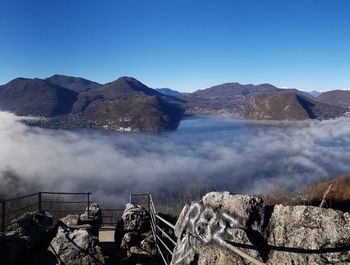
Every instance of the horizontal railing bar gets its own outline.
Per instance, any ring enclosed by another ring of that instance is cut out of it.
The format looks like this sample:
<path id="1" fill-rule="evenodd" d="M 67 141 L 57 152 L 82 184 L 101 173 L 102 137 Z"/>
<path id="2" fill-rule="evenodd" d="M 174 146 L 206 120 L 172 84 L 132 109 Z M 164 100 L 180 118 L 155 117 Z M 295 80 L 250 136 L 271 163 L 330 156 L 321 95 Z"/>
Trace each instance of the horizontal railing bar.
<path id="1" fill-rule="evenodd" d="M 62 195 L 89 195 L 87 194 L 91 195 L 93 193 L 89 192 L 81 193 L 65 192 L 41 192 L 41 194 L 46 194 L 57 195 L 55 194 Z"/>
<path id="2" fill-rule="evenodd" d="M 148 197 L 149 193 L 131 193 L 131 197 L 134 196 L 143 196 L 147 195 Z"/>
<path id="3" fill-rule="evenodd" d="M 5 215 L 9 215 L 25 209 L 27 209 L 35 206 L 38 205 L 38 202 L 35 203 L 30 205 L 17 209 L 7 212 L 5 212 Z"/>
<path id="4" fill-rule="evenodd" d="M 37 196 L 38 196 L 39 193 L 43 194 L 60 195 L 90 195 L 93 193 L 89 192 L 82 193 L 66 192 L 38 192 L 34 193 L 26 195 L 4 199 L 4 203 L 16 200 L 18 200 L 30 197 Z"/>
<path id="5" fill-rule="evenodd" d="M 161 250 L 157 244 L 158 253 L 159 252 L 165 264 L 168 265 L 168 264 Z"/>
<path id="6" fill-rule="evenodd" d="M 40 202 L 44 203 L 48 203 L 53 204 L 57 203 L 62 204 L 75 204 L 73 203 L 80 204 L 85 204 L 88 202 L 86 201 L 47 201 L 43 200 Z"/>
<path id="7" fill-rule="evenodd" d="M 114 222 L 116 223 L 107 223 L 103 222 L 102 225 L 116 225 L 118 223 Z"/>
<path id="8" fill-rule="evenodd" d="M 175 226 L 169 222 L 158 215 L 156 214 L 155 216 L 164 223 L 166 224 L 171 228 L 175 230 Z"/>
<path id="9" fill-rule="evenodd" d="M 162 240 L 158 235 L 156 236 L 157 238 L 162 244 L 168 252 L 172 255 L 173 253 L 169 248 Z"/>
<path id="10" fill-rule="evenodd" d="M 103 218 L 114 218 L 117 216 L 113 215 L 102 215 Z"/>
<path id="11" fill-rule="evenodd" d="M 171 241 L 171 244 L 172 242 L 175 246 L 176 244 L 176 242 L 163 230 L 157 225 L 156 226 L 162 233 L 164 235 Z"/>
<path id="12" fill-rule="evenodd" d="M 82 213 L 82 210 L 78 211 L 77 209 L 77 211 L 71 210 L 53 210 L 50 209 L 46 211 L 59 213 L 61 212 L 62 213 Z"/>
<path id="13" fill-rule="evenodd" d="M 6 203 L 7 202 L 18 200 L 19 200 L 30 197 L 38 196 L 38 193 L 32 193 L 34 194 L 30 194 L 18 197 L 8 198 L 10 199 L 6 199 L 2 200 Z"/>
<path id="14" fill-rule="evenodd" d="M 117 212 L 120 211 L 124 211 L 124 209 L 101 209 L 103 213 L 103 211 L 115 211 Z"/>

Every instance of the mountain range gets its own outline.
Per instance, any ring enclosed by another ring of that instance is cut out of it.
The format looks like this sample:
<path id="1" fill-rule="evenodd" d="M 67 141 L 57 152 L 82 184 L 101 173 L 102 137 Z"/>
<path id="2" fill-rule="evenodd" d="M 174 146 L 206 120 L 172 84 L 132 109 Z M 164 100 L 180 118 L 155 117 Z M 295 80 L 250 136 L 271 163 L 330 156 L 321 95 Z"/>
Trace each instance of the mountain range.
<path id="1" fill-rule="evenodd" d="M 31 124 L 45 127 L 62 128 L 85 127 L 107 128 L 118 130 L 137 130 L 155 132 L 176 129 L 183 115 L 183 111 L 177 100 L 148 87 L 132 77 L 122 77 L 112 82 L 102 85 L 85 79 L 58 75 L 45 79 L 33 79 L 17 78 L 4 85 L 0 86 L 0 109 L 24 116 L 38 116 L 46 119 L 30 120 Z"/>
<path id="2" fill-rule="evenodd" d="M 103 85 L 83 78 L 60 75 L 54 75 L 45 79 L 17 78 L 4 85 L 0 86 L 0 109 L 24 116 L 38 116 L 44 118 L 27 121 L 31 124 L 45 127 L 60 128 L 86 127 L 105 128 L 117 130 L 135 130 L 155 132 L 176 129 L 184 115 L 223 114 L 233 113 L 249 119 L 286 120 L 327 119 L 341 116 L 349 111 L 350 103 L 350 91 L 337 90 L 321 93 L 310 93 L 293 89 L 282 89 L 269 84 L 255 85 L 251 84 L 227 83 L 196 91 L 192 93 L 183 93 L 167 88 L 152 89 L 134 78 L 130 77 L 123 77 Z"/>

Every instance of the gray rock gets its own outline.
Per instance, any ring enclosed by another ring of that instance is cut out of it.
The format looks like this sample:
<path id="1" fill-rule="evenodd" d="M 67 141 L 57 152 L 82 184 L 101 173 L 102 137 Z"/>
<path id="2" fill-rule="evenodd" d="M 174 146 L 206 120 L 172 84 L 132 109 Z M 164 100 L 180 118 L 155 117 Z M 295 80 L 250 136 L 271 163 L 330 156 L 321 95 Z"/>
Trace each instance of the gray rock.
<path id="1" fill-rule="evenodd" d="M 72 214 L 65 216 L 66 217 L 60 219 L 60 221 L 64 223 L 65 225 L 69 227 L 73 227 L 78 226 L 80 221 L 79 219 L 79 215 L 71 215 Z"/>
<path id="2" fill-rule="evenodd" d="M 149 235 L 149 236 L 143 239 L 140 244 L 140 248 L 145 251 L 153 255 L 156 255 L 156 250 L 155 243 L 153 235 Z"/>
<path id="3" fill-rule="evenodd" d="M 157 264 L 155 256 L 156 253 L 155 246 L 150 224 L 150 215 L 148 211 L 140 206 L 131 204 L 127 204 L 121 218 L 118 222 L 116 228 L 115 240 L 120 249 L 121 264 Z"/>
<path id="4" fill-rule="evenodd" d="M 233 195 L 225 193 L 210 193 L 204 196 L 202 202 L 195 202 L 184 207 L 175 226 L 175 233 L 177 237 L 177 244 L 172 259 L 172 264 L 201 264 L 205 265 L 232 264 L 247 265 L 251 263 L 234 252 L 232 246 L 236 246 L 240 250 L 254 258 L 259 262 L 263 262 L 268 265 L 288 265 L 307 264 L 316 265 L 337 264 L 350 264 L 350 214 L 330 209 L 308 206 L 285 206 L 277 205 L 273 208 L 265 207 L 263 202 L 260 198 L 243 195 Z"/>
<path id="5" fill-rule="evenodd" d="M 138 244 L 139 238 L 140 236 L 134 231 L 130 232 L 125 233 L 121 243 L 121 248 L 126 250 Z"/>
<path id="6" fill-rule="evenodd" d="M 50 250 L 55 254 L 59 262 L 65 264 L 78 265 L 84 265 L 105 264 L 104 256 L 103 255 L 101 249 L 98 244 L 99 243 L 97 237 L 94 236 L 89 229 L 84 228 L 76 229 L 72 230 L 63 224 L 58 227 L 57 235 L 51 242 L 50 246 L 51 246 Z"/>
<path id="7" fill-rule="evenodd" d="M 131 204 L 127 204 L 122 216 L 123 222 L 124 220 L 124 230 L 127 231 L 136 231 L 139 233 L 143 233 L 150 230 L 150 222 L 149 224 L 150 219 L 149 214 L 145 209 L 140 206 Z"/>
<path id="8" fill-rule="evenodd" d="M 227 192 L 218 193 L 212 192 L 204 196 L 201 202 L 195 202 L 184 207 L 175 226 L 175 234 L 178 240 L 174 252 L 171 264 L 248 264 L 238 255 L 227 250 L 225 246 L 226 242 L 238 243 L 248 248 L 244 249 L 246 253 L 261 261 L 263 260 L 264 254 L 255 238 L 263 238 L 264 212 L 264 203 L 260 198 L 256 197 L 240 195 L 231 195 Z"/>
<path id="9" fill-rule="evenodd" d="M 261 232 L 263 227 L 264 221 L 265 204 L 261 198 L 255 196 L 243 195 L 232 195 L 228 192 L 211 192 L 202 197 L 203 205 L 206 206 L 211 207 L 215 209 L 220 209 L 227 213 L 238 221 L 240 226 L 245 229 L 251 229 L 256 230 Z"/>
<path id="10" fill-rule="evenodd" d="M 15 264 L 20 264 L 24 261 L 28 264 L 34 252 L 43 247 L 47 246 L 53 229 L 52 224 L 53 220 L 52 216 L 47 213 L 33 212 L 28 212 L 17 218 L 11 221 L 12 225 L 8 226 L 8 232 L 0 235 L 0 264 L 4 264 L 8 265 Z"/>
<path id="11" fill-rule="evenodd" d="M 272 249 L 269 255 L 269 264 L 283 264 L 287 265 L 298 264 L 350 264 L 350 217 L 349 213 L 345 213 L 335 210 L 309 206 L 288 206 L 276 205 L 270 219 L 268 228 L 269 230 L 268 243 L 277 250 Z M 278 251 L 282 249 L 287 251 Z"/>
<path id="12" fill-rule="evenodd" d="M 135 246 L 134 246 L 130 247 L 130 248 L 128 252 L 128 256 L 130 256 L 134 254 L 138 255 L 142 255 L 149 256 L 150 254 L 150 253 L 145 251 L 139 247 Z"/>
<path id="13" fill-rule="evenodd" d="M 79 224 L 87 224 L 92 226 L 93 228 L 93 234 L 98 237 L 98 233 L 101 226 L 103 222 L 103 216 L 102 211 L 100 207 L 97 203 L 92 203 L 89 205 L 89 209 L 88 207 L 86 208 L 84 213 L 80 215 L 79 220 Z"/>

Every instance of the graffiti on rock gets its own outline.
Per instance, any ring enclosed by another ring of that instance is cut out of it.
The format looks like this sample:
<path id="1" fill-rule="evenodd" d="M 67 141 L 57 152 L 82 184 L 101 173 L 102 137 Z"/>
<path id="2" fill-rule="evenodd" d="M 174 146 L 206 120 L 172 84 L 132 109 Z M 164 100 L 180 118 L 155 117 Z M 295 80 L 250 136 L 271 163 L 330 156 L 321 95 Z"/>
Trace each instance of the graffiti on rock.
<path id="1" fill-rule="evenodd" d="M 177 237 L 180 238 L 177 245 L 174 250 L 173 257 L 173 264 L 177 264 L 187 259 L 191 260 L 193 258 L 194 252 L 190 246 L 196 243 L 190 241 L 196 239 L 205 244 L 208 244 L 215 241 L 222 245 L 226 246 L 223 236 L 228 237 L 233 237 L 232 228 L 239 228 L 239 223 L 237 219 L 224 212 L 220 213 L 215 211 L 210 207 L 205 207 L 199 203 L 194 203 L 189 206 L 184 207 L 181 213 L 177 224 L 176 233 Z M 188 235 L 191 234 L 191 237 Z"/>

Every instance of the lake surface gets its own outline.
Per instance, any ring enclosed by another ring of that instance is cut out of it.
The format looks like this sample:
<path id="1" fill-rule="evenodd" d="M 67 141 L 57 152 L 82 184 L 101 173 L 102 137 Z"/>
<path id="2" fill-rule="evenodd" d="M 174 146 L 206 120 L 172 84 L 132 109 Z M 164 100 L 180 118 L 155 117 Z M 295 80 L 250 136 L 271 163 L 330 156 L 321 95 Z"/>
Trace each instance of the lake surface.
<path id="1" fill-rule="evenodd" d="M 285 122 L 249 122 L 230 116 L 210 116 L 191 118 L 182 121 L 177 131 L 159 134 L 121 133 L 96 130 L 82 130 L 76 131 L 52 130 L 28 127 L 19 122 L 18 118 L 11 114 L 0 113 L 0 169 L 5 170 L 12 169 L 18 176 L 15 185 L 16 189 L 30 189 L 73 191 L 93 191 L 96 195 L 106 198 L 126 198 L 130 192 L 162 192 L 171 194 L 180 192 L 187 187 L 208 187 L 212 189 L 254 193 L 267 192 L 273 189 L 293 190 L 325 178 L 333 177 L 350 172 L 350 119 L 344 118 L 329 121 Z"/>

